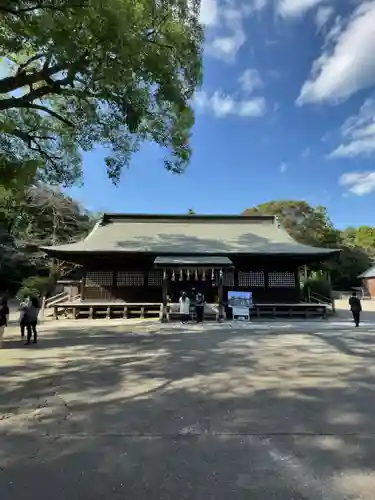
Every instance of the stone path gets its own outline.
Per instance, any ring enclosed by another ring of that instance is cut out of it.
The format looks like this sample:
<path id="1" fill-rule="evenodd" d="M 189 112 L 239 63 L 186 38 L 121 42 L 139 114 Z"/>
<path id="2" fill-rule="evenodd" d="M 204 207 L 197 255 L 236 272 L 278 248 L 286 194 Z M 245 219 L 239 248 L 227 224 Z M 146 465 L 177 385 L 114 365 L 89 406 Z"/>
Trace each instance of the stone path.
<path id="1" fill-rule="evenodd" d="M 267 329 L 234 325 L 229 328 L 214 324 L 171 327 L 154 322 L 128 324 L 107 322 L 104 326 L 98 323 L 64 322 L 41 326 L 40 345 L 29 348 L 21 346 L 15 330 L 8 332 L 4 348 L 0 350 L 0 491 L 2 500 L 21 500 L 40 497 L 63 499 L 125 499 L 306 500 L 373 500 L 375 488 L 375 363 L 375 327 L 352 328 L 350 324 L 325 328 L 322 323 L 284 328 L 276 324 Z"/>

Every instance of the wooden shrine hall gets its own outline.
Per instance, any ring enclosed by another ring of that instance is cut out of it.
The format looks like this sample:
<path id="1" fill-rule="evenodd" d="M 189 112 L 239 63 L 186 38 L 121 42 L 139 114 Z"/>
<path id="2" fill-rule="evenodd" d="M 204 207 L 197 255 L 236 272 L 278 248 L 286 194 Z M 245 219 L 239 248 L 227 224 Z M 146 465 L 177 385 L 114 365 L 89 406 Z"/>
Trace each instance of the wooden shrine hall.
<path id="1" fill-rule="evenodd" d="M 161 311 L 161 319 L 166 320 L 173 304 L 177 305 L 181 292 L 203 291 L 207 305 L 212 305 L 218 319 L 225 317 L 228 291 L 251 290 L 256 311 L 268 311 L 300 309 L 300 268 L 308 263 L 325 261 L 339 251 L 312 247 L 300 244 L 293 240 L 280 225 L 276 217 L 263 215 L 240 216 L 222 215 L 188 215 L 104 214 L 92 231 L 84 240 L 75 243 L 41 248 L 51 257 L 78 264 L 82 270 L 79 295 L 74 302 L 70 301 L 56 304 L 56 308 L 73 308 L 75 318 L 81 310 L 88 309 L 91 316 L 95 316 L 95 309 L 111 317 L 122 311 L 126 318 L 132 309 L 143 316 Z"/>

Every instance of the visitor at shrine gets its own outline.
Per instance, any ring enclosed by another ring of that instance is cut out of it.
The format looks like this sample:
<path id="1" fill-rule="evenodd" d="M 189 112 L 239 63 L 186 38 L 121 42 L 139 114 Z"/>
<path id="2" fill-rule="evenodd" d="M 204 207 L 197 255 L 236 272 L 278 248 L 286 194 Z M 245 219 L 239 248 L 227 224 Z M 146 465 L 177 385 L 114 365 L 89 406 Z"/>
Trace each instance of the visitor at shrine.
<path id="1" fill-rule="evenodd" d="M 24 345 L 29 345 L 31 342 L 31 338 L 33 334 L 33 343 L 37 344 L 37 328 L 36 330 L 38 320 L 39 308 L 39 302 L 37 297 L 31 297 L 27 305 L 26 314 L 27 341 Z"/>
<path id="2" fill-rule="evenodd" d="M 351 298 L 350 296 L 349 303 L 350 307 L 356 327 L 359 327 L 360 319 L 360 314 L 362 310 L 361 302 L 359 298 L 357 296 L 356 292 L 353 292 Z"/>
<path id="3" fill-rule="evenodd" d="M 204 309 L 205 299 L 203 293 L 199 292 L 196 295 L 195 299 L 196 319 L 197 322 L 203 322 L 204 313 Z"/>
<path id="4" fill-rule="evenodd" d="M 26 301 L 22 301 L 20 305 L 20 311 L 19 322 L 20 326 L 21 338 L 24 338 L 25 334 L 25 330 L 27 327 L 27 307 L 28 305 Z"/>
<path id="5" fill-rule="evenodd" d="M 188 321 L 190 317 L 190 300 L 186 292 L 182 292 L 181 296 L 179 300 L 180 308 L 180 314 L 181 322 L 184 323 L 188 322 Z"/>
<path id="6" fill-rule="evenodd" d="M 9 309 L 6 297 L 4 296 L 0 298 L 0 346 L 1 348 L 4 333 L 5 329 L 8 324 L 9 314 Z"/>

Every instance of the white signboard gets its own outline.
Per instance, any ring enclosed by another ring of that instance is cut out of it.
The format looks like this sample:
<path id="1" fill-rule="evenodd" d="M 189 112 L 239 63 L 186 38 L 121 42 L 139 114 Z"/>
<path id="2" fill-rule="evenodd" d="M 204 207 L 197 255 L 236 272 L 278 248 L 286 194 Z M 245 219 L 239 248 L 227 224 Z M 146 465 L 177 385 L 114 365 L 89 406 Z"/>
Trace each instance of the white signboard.
<path id="1" fill-rule="evenodd" d="M 232 308 L 233 319 L 246 320 L 250 320 L 250 309 L 253 305 L 252 298 L 252 292 L 242 291 L 228 291 L 228 306 Z"/>

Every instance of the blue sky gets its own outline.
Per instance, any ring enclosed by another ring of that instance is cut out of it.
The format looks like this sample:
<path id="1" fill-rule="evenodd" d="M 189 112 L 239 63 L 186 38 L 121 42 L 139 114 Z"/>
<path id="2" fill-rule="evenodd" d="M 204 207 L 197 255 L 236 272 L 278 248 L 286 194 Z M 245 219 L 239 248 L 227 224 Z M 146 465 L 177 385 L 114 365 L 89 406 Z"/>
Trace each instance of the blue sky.
<path id="1" fill-rule="evenodd" d="M 203 86 L 195 96 L 196 121 L 192 139 L 193 154 L 191 163 L 183 175 L 177 176 L 163 170 L 163 153 L 153 145 L 146 145 L 134 157 L 130 168 L 124 171 L 119 187 L 114 187 L 106 177 L 102 150 L 97 150 L 84 156 L 84 186 L 69 191 L 88 208 L 99 211 L 166 213 L 183 213 L 192 208 L 199 213 L 241 213 L 245 208 L 273 199 L 304 199 L 313 205 L 324 204 L 333 220 L 339 227 L 364 224 L 375 225 L 375 56 L 375 0 L 202 0 L 201 18 L 206 30 Z"/>

